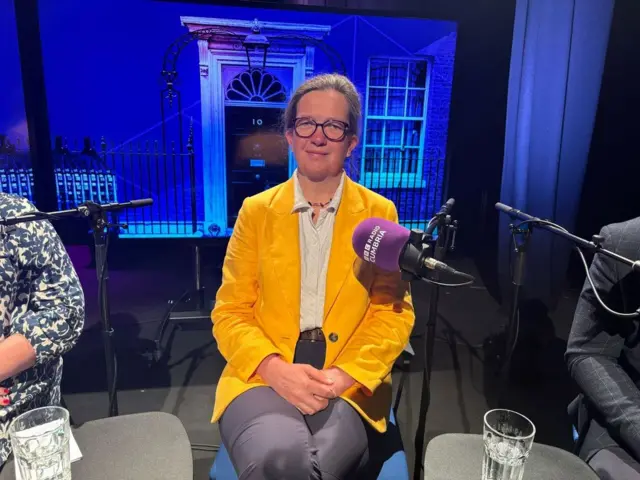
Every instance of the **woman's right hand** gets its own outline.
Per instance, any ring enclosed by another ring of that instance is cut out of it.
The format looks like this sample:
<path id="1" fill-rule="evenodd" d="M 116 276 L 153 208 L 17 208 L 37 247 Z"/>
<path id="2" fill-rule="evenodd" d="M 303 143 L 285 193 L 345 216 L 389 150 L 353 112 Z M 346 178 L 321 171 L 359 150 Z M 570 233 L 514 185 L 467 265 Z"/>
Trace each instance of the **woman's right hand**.
<path id="1" fill-rule="evenodd" d="M 304 414 L 312 415 L 326 408 L 329 400 L 336 397 L 332 387 L 333 381 L 326 376 L 323 372 L 307 364 L 289 364 L 278 356 L 265 358 L 258 368 L 257 372 L 270 387 Z"/>

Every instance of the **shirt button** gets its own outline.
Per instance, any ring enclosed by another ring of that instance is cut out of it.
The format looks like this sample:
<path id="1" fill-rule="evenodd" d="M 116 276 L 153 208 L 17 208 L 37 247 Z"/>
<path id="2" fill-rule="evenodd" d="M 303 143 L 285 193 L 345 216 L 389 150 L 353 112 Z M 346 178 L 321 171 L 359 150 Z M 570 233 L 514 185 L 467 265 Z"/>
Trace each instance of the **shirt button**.
<path id="1" fill-rule="evenodd" d="M 332 332 L 332 333 L 329 334 L 329 337 L 328 337 L 331 342 L 337 342 L 338 338 L 339 338 L 337 334 Z"/>

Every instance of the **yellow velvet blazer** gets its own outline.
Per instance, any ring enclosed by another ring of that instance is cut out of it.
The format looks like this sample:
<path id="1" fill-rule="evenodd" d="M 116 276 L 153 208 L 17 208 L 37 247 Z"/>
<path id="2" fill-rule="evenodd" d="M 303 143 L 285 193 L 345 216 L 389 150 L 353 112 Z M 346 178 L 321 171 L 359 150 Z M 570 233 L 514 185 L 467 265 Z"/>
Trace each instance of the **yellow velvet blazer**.
<path id="1" fill-rule="evenodd" d="M 222 282 L 212 314 L 213 331 L 219 350 L 227 362 L 217 386 L 212 422 L 217 421 L 231 401 L 250 388 L 266 385 L 255 371 L 265 357 L 275 353 L 292 363 L 299 334 L 300 290 L 300 259 L 298 214 L 292 212 L 294 201 L 294 182 L 290 179 L 284 183 L 252 197 L 245 199 L 229 242 L 224 262 Z M 325 367 L 338 366 L 356 380 L 356 384 L 340 396 L 350 404 L 379 432 L 385 432 L 392 397 L 390 374 L 393 364 L 407 343 L 415 320 L 408 284 L 402 281 L 399 273 L 384 272 L 357 257 L 352 246 L 352 235 L 356 226 L 368 217 L 380 217 L 398 222 L 397 210 L 392 202 L 345 177 L 343 194 L 336 216 L 328 269 L 323 330 L 327 341 Z"/>

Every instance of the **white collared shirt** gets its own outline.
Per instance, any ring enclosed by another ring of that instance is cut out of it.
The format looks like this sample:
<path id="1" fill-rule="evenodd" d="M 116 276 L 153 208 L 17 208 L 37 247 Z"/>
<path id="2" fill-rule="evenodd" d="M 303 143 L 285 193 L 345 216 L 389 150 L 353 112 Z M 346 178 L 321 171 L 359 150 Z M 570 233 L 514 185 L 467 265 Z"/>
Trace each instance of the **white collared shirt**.
<path id="1" fill-rule="evenodd" d="M 328 206 L 320 211 L 316 223 L 313 222 L 313 209 L 305 198 L 299 183 L 296 169 L 294 173 L 294 206 L 292 212 L 299 214 L 299 235 L 301 262 L 300 328 L 300 332 L 322 327 L 324 318 L 324 308 L 327 274 L 336 213 L 340 203 L 344 184 L 344 171 L 342 175 L 340 183 Z"/>

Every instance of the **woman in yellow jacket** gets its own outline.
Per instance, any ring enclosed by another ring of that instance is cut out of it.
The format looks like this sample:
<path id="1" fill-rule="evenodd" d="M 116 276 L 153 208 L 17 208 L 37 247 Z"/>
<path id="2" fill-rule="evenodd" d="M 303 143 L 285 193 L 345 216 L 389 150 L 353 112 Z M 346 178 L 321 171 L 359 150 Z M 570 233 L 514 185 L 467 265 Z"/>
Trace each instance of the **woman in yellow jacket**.
<path id="1" fill-rule="evenodd" d="M 390 373 L 394 362 L 407 343 L 415 320 L 407 285 L 397 273 L 385 273 L 357 258 L 350 241 L 355 228 L 364 218 L 380 217 L 398 222 L 394 203 L 350 180 L 344 172 L 344 162 L 357 145 L 361 111 L 361 100 L 353 84 L 344 76 L 330 74 L 307 79 L 292 96 L 285 112 L 285 135 L 299 166 L 290 180 L 244 201 L 229 243 L 223 267 L 223 278 L 212 314 L 214 338 L 227 363 L 217 387 L 213 421 L 219 421 L 221 436 L 240 479 L 345 479 L 367 474 L 369 447 L 385 430 L 391 402 Z"/>

